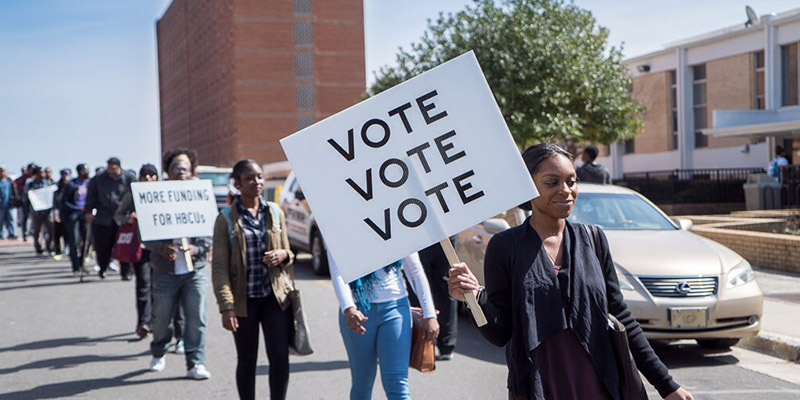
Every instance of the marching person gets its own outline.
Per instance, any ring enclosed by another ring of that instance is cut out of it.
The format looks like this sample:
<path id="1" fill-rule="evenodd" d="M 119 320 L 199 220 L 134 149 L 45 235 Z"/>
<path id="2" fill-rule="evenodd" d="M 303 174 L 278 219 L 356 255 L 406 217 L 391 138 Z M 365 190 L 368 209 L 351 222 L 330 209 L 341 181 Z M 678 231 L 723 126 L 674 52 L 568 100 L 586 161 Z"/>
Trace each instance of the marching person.
<path id="1" fill-rule="evenodd" d="M 144 339 L 152 330 L 152 306 L 151 283 L 151 269 L 149 264 L 150 252 L 144 248 L 141 260 L 133 264 L 135 283 L 137 321 L 135 333 L 140 339 Z M 128 192 L 122 199 L 118 208 L 114 215 L 114 221 L 119 226 L 137 223 L 137 216 L 134 206 L 132 192 Z M 182 307 L 179 303 L 173 318 L 173 330 L 176 341 L 175 352 L 180 354 L 184 352 L 182 339 L 184 328 L 184 321 Z M 139 170 L 139 182 L 149 182 L 158 181 L 158 172 L 155 166 L 151 164 L 144 164 Z"/>
<path id="2" fill-rule="evenodd" d="M 510 399 L 564 400 L 583 399 L 620 399 L 620 378 L 609 334 L 609 312 L 625 325 L 631 352 L 639 369 L 662 397 L 671 400 L 689 400 L 693 397 L 675 382 L 650 346 L 641 329 L 624 302 L 605 235 L 601 233 L 597 249 L 587 228 L 567 221 L 578 197 L 577 178 L 571 155 L 560 148 L 549 144 L 539 144 L 526 149 L 522 157 L 540 195 L 521 207 L 532 209 L 532 215 L 523 224 L 493 236 L 486 250 L 484 266 L 486 288 L 481 287 L 465 263 L 456 264 L 450 271 L 450 295 L 464 302 L 464 293 L 470 291 L 477 296 L 479 305 L 487 317 L 488 324 L 478 329 L 484 337 L 497 346 L 507 346 L 508 386 Z"/>
<path id="3" fill-rule="evenodd" d="M 14 213 L 14 208 L 19 200 L 14 183 L 8 176 L 8 170 L 4 165 L 0 165 L 0 240 L 9 239 L 17 239 L 16 228 L 16 223 Z"/>
<path id="4" fill-rule="evenodd" d="M 456 346 L 457 336 L 458 310 L 458 302 L 448 294 L 448 285 L 449 263 L 440 244 L 437 243 L 419 251 L 419 257 L 428 279 L 435 307 L 440 313 L 437 319 L 440 326 L 440 332 L 436 341 L 436 346 L 439 350 L 439 354 L 436 359 L 442 361 L 447 361 L 451 360 Z M 450 237 L 452 243 L 456 237 Z"/>
<path id="5" fill-rule="evenodd" d="M 205 365 L 206 311 L 206 292 L 208 284 L 208 267 L 212 241 L 212 237 L 187 238 L 188 246 L 184 247 L 181 239 L 153 241 L 144 242 L 145 247 L 150 253 L 150 264 L 153 269 L 151 278 L 152 290 L 152 320 L 153 338 L 151 344 L 152 359 L 150 365 L 150 371 L 159 372 L 164 370 L 166 363 L 165 355 L 168 350 L 173 333 L 173 326 L 171 322 L 179 304 L 183 306 L 185 325 L 183 340 L 188 379 L 201 380 L 212 377 Z M 177 149 L 166 152 L 163 158 L 163 170 L 168 172 L 169 180 L 192 180 L 196 178 L 197 156 L 193 150 L 183 149 Z M 187 262 L 185 253 L 191 254 L 191 267 Z"/>
<path id="6" fill-rule="evenodd" d="M 332 256 L 329 251 L 328 258 L 332 282 L 340 305 L 340 330 L 350 363 L 351 381 L 350 400 L 371 400 L 377 367 L 380 363 L 381 379 L 386 396 L 389 400 L 410 399 L 408 376 L 412 336 L 412 318 L 406 285 L 403 276 L 403 268 L 422 307 L 425 329 L 425 340 L 436 340 L 439 328 L 431 293 L 419 255 L 415 253 L 356 280 L 348 284 L 344 281 Z"/>
<path id="7" fill-rule="evenodd" d="M 61 204 L 60 217 L 65 226 L 65 230 L 69 247 L 69 253 L 73 275 L 77 275 L 83 263 L 84 255 L 83 253 L 87 230 L 86 221 L 83 215 L 85 208 L 88 191 L 89 175 L 89 171 L 85 164 L 78 164 L 76 167 L 76 172 L 78 176 L 70 181 L 61 197 Z"/>
<path id="8" fill-rule="evenodd" d="M 29 205 L 31 214 L 33 218 L 33 236 L 34 247 L 38 256 L 44 254 L 40 240 L 40 235 L 44 242 L 48 257 L 52 255 L 52 234 L 51 209 L 35 211 L 30 205 L 30 200 L 26 199 Z M 54 184 L 51 180 L 45 178 L 44 170 L 38 166 L 34 166 L 31 170 L 33 177 L 26 183 L 25 192 L 27 198 L 27 193 L 34 190 L 45 188 Z"/>
<path id="9" fill-rule="evenodd" d="M 98 275 L 101 279 L 105 279 L 107 270 L 110 264 L 112 252 L 118 231 L 118 225 L 113 221 L 113 216 L 117 209 L 122 198 L 130 189 L 130 183 L 136 180 L 135 175 L 122 170 L 120 161 L 117 157 L 108 158 L 106 170 L 95 176 L 89 183 L 86 204 L 84 209 L 86 221 L 92 225 L 97 262 L 100 268 Z M 130 275 L 130 264 L 122 263 L 120 272 L 123 278 Z M 96 216 L 91 212 L 96 209 Z"/>
<path id="10" fill-rule="evenodd" d="M 30 210 L 26 190 L 28 180 L 32 177 L 32 171 L 34 164 L 31 163 L 21 168 L 21 175 L 14 180 L 15 189 L 18 197 L 18 203 L 17 214 L 20 230 L 24 241 L 27 241 L 27 237 L 30 233 L 28 226 L 28 222 Z"/>
<path id="11" fill-rule="evenodd" d="M 254 160 L 241 160 L 235 164 L 231 176 L 239 193 L 233 200 L 231 205 L 222 210 L 217 218 L 214 231 L 212 271 L 213 284 L 224 328 L 232 332 L 237 352 L 236 382 L 240 399 L 255 399 L 256 385 L 256 368 L 259 340 L 259 330 L 263 329 L 267 356 L 269 361 L 269 383 L 271 399 L 286 399 L 289 375 L 289 349 L 293 327 L 293 318 L 287 295 L 290 291 L 289 268 L 293 266 L 294 256 L 289 245 L 284 215 L 274 203 L 270 204 L 261 199 L 265 181 L 261 169 Z"/>
<path id="12" fill-rule="evenodd" d="M 62 260 L 62 238 L 63 240 L 63 249 L 67 251 L 69 244 L 69 237 L 66 232 L 66 225 L 65 216 L 61 215 L 63 204 L 64 195 L 71 180 L 71 171 L 68 167 L 60 171 L 60 178 L 57 184 L 57 189 L 54 195 L 53 219 L 53 238 L 52 240 L 55 252 L 54 259 L 58 261 Z"/>

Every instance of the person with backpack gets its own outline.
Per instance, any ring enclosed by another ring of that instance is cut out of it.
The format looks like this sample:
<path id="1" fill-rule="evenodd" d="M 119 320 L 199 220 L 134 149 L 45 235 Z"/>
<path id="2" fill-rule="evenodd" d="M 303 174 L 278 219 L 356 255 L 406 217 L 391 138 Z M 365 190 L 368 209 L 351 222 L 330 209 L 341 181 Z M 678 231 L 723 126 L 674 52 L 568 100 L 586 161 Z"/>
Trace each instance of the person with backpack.
<path id="1" fill-rule="evenodd" d="M 286 399 L 289 375 L 289 350 L 293 327 L 293 320 L 288 295 L 291 290 L 289 274 L 294 262 L 294 255 L 290 249 L 284 216 L 277 204 L 263 201 L 264 179 L 261 168 L 254 160 L 241 160 L 235 164 L 231 176 L 239 193 L 233 200 L 231 205 L 222 210 L 216 220 L 213 239 L 214 257 L 212 263 L 212 280 L 224 328 L 232 332 L 237 352 L 236 382 L 240 399 L 254 399 L 256 390 L 256 368 L 259 340 L 259 330 L 263 328 L 266 350 L 270 370 L 269 377 L 270 399 Z"/>

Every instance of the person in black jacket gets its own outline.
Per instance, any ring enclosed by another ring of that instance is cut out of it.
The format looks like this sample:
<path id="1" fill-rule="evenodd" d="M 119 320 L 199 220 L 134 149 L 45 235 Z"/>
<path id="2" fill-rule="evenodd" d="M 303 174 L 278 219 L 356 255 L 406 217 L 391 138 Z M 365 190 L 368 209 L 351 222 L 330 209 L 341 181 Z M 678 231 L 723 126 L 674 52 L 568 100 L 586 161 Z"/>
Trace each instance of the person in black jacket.
<path id="1" fill-rule="evenodd" d="M 609 335 L 608 313 L 612 314 L 625 325 L 632 354 L 638 368 L 663 397 L 669 400 L 691 400 L 693 396 L 678 385 L 648 343 L 643 332 L 624 302 L 605 235 L 600 231 L 596 252 L 590 234 L 582 225 L 567 222 L 578 196 L 577 178 L 571 155 L 562 149 L 549 144 L 540 144 L 527 149 L 522 155 L 540 195 L 530 202 L 519 206 L 532 210 L 532 216 L 519 226 L 495 235 L 488 244 L 484 265 L 486 287 L 482 289 L 466 264 L 456 264 L 450 271 L 449 292 L 455 298 L 464 302 L 464 292 L 473 291 L 489 323 L 479 329 L 481 334 L 494 345 L 506 347 L 506 357 L 509 370 L 508 385 L 510 399 L 587 400 L 620 400 L 620 379 Z"/>

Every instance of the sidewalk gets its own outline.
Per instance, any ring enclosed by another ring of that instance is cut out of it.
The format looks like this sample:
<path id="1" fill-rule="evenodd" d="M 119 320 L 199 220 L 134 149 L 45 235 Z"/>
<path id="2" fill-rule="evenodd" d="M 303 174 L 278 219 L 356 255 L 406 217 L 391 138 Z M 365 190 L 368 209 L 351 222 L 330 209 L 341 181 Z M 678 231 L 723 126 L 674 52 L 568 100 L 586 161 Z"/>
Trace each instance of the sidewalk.
<path id="1" fill-rule="evenodd" d="M 762 320 L 762 329 L 758 336 L 740 341 L 739 346 L 769 354 L 789 361 L 800 362 L 800 274 L 794 274 L 766 269 L 756 269 L 756 278 L 764 294 L 764 304 Z"/>

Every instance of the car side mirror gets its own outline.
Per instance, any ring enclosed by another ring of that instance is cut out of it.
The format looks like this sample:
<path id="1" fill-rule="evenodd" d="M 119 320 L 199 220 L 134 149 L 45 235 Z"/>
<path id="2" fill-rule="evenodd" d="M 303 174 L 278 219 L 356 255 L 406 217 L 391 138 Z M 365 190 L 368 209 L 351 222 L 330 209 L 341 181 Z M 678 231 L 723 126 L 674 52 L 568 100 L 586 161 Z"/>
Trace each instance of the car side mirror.
<path id="1" fill-rule="evenodd" d="M 302 190 L 299 190 L 295 191 L 295 199 L 301 201 L 306 199 Z"/>
<path id="2" fill-rule="evenodd" d="M 693 228 L 693 223 L 690 219 L 680 218 L 673 219 L 678 225 L 680 229 L 685 231 L 689 231 Z"/>
<path id="3" fill-rule="evenodd" d="M 483 222 L 483 226 L 487 233 L 492 234 L 496 234 L 506 230 L 510 228 L 509 224 L 506 220 L 499 218 L 493 218 L 487 220 Z"/>

